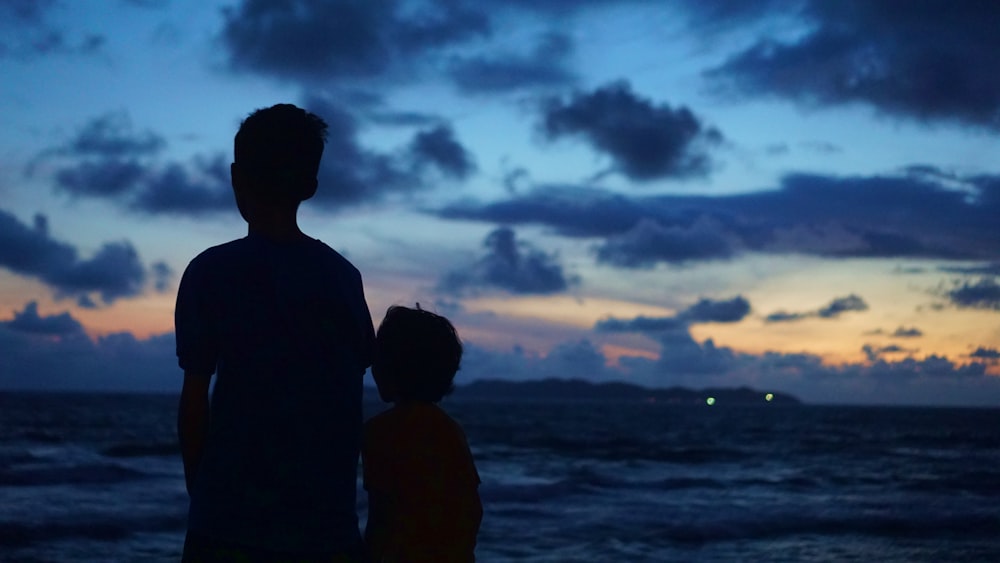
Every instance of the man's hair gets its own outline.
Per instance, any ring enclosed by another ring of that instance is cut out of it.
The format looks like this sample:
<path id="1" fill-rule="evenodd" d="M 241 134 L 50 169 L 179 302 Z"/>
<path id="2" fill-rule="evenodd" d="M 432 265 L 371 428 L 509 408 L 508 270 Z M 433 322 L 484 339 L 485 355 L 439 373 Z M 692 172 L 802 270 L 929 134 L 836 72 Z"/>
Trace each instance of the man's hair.
<path id="1" fill-rule="evenodd" d="M 278 104 L 271 107 L 256 110 L 243 121 L 234 139 L 234 161 L 241 170 L 255 179 L 255 184 L 265 191 L 262 195 L 273 199 L 301 201 L 308 198 L 316 180 L 327 134 L 327 124 L 318 116 L 290 104 Z"/>
<path id="2" fill-rule="evenodd" d="M 463 350 L 463 346 L 453 325 L 445 317 L 420 309 L 418 304 L 416 309 L 400 306 L 391 306 L 378 329 L 376 336 L 378 360 L 388 368 L 386 375 L 396 388 L 401 399 L 414 399 L 437 402 L 453 390 L 453 380 L 459 368 Z"/>

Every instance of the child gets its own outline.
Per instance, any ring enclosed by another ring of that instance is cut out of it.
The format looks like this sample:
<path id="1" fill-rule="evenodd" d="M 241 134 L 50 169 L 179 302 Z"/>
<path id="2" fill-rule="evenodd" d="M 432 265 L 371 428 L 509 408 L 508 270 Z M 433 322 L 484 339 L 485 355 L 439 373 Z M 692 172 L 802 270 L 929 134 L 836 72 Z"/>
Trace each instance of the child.
<path id="1" fill-rule="evenodd" d="M 297 225 L 298 205 L 315 194 L 327 126 L 319 117 L 287 103 L 253 112 L 242 124 L 234 140 L 235 158 L 230 170 L 238 210 L 248 224 L 248 236 L 206 250 L 189 263 L 180 285 L 175 312 L 177 351 L 184 378 L 177 422 L 190 505 L 183 561 L 361 561 L 364 551 L 355 507 L 357 471 L 363 421 L 361 403 L 363 376 L 373 357 L 374 333 L 357 268 L 330 247 L 304 234 Z M 209 386 L 214 374 L 215 384 L 209 401 Z"/>
<path id="2" fill-rule="evenodd" d="M 365 488 L 368 492 L 369 508 L 365 537 L 372 562 L 431 562 L 444 563 L 473 561 L 476 538 L 482 517 L 482 508 L 478 493 L 479 477 L 463 431 L 459 425 L 435 404 L 453 389 L 452 382 L 460 364 L 462 345 L 452 324 L 443 317 L 420 309 L 397 306 L 390 307 L 376 334 L 376 351 L 372 372 L 382 400 L 393 403 L 392 407 L 370 419 L 365 426 L 362 454 Z"/>

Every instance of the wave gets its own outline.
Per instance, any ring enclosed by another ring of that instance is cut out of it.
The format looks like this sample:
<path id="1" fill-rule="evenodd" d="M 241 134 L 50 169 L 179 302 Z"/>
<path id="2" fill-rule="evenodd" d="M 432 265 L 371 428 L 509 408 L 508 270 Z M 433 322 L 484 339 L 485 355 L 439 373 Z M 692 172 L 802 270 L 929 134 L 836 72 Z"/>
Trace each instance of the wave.
<path id="1" fill-rule="evenodd" d="M 83 539 L 103 541 L 120 541 L 137 533 L 153 531 L 180 531 L 186 528 L 186 513 L 180 512 L 172 515 L 161 515 L 145 518 L 110 518 L 100 515 L 75 521 L 49 522 L 37 524 L 31 524 L 16 522 L 0 522 L 0 548 L 21 548 L 36 544 L 44 544 L 67 539 Z"/>
<path id="2" fill-rule="evenodd" d="M 103 456 L 115 458 L 150 457 L 162 457 L 166 456 L 175 457 L 180 457 L 180 445 L 176 442 L 170 442 L 168 443 L 123 443 L 110 446 L 100 451 Z"/>
<path id="3" fill-rule="evenodd" d="M 697 543 L 754 539 L 754 540 L 806 535 L 834 536 L 851 535 L 890 538 L 950 537 L 959 538 L 994 538 L 1000 524 L 995 514 L 917 512 L 902 509 L 897 512 L 877 515 L 859 515 L 855 513 L 840 515 L 811 514 L 807 511 L 791 512 L 769 515 L 760 511 L 752 511 L 739 517 L 722 516 L 717 519 L 695 523 L 680 522 L 674 523 L 668 522 L 659 527 L 656 534 L 662 539 L 676 542 Z"/>
<path id="4" fill-rule="evenodd" d="M 15 487 L 60 485 L 111 484 L 126 482 L 145 478 L 147 475 L 139 471 L 115 464 L 100 464 L 89 463 L 66 466 L 33 467 L 29 466 L 12 469 L 4 468 L 0 469 L 0 486 Z"/>

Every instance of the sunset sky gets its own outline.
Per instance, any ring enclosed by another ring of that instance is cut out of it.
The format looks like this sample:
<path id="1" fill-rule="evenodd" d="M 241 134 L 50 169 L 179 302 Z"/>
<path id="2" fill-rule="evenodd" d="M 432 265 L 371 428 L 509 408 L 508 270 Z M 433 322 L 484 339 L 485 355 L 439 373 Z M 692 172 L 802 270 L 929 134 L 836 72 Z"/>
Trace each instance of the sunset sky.
<path id="1" fill-rule="evenodd" d="M 300 209 L 302 229 L 345 254 L 361 270 L 376 325 L 390 304 L 419 304 L 452 318 L 467 346 L 459 379 L 569 377 L 657 386 L 741 386 L 787 392 L 816 403 L 1000 405 L 1000 3 L 971 1 L 506 0 L 366 1 L 0 0 L 0 389 L 177 390 L 181 379 L 173 351 L 173 304 L 181 273 L 198 251 L 246 235 L 228 186 L 233 137 L 242 118 L 255 109 L 289 101 L 318 114 L 330 124 L 318 195 Z"/>

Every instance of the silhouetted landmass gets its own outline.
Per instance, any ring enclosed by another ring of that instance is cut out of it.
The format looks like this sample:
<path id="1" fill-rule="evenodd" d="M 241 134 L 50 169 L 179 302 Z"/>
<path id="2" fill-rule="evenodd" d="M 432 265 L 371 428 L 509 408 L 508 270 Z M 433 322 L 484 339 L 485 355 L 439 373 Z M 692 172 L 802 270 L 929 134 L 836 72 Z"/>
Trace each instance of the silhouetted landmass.
<path id="1" fill-rule="evenodd" d="M 571 400 L 594 401 L 602 400 L 651 402 L 684 405 L 704 405 L 711 402 L 716 405 L 762 405 L 767 404 L 792 405 L 803 404 L 797 397 L 784 393 L 754 390 L 748 387 L 703 389 L 699 390 L 679 387 L 663 388 L 649 388 L 622 382 L 612 382 L 594 383 L 578 379 L 565 379 L 550 378 L 530 381 L 480 380 L 456 387 L 453 396 L 462 399 L 545 400 Z"/>

